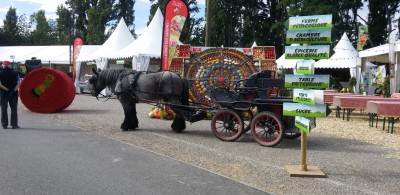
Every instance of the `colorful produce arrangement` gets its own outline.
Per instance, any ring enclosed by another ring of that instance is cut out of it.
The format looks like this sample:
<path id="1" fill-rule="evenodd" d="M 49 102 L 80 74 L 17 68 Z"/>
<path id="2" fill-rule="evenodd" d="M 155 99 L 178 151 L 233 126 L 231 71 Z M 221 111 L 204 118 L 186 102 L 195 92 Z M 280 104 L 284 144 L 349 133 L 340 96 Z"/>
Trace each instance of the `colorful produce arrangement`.
<path id="1" fill-rule="evenodd" d="M 208 96 L 211 89 L 222 87 L 228 87 L 233 88 L 236 82 L 246 78 L 257 71 L 252 60 L 243 53 L 235 49 L 221 48 L 212 48 L 204 51 L 198 54 L 190 60 L 188 67 L 185 67 L 185 78 L 187 78 L 191 85 L 189 94 L 191 101 L 208 104 L 215 104 Z"/>
<path id="2" fill-rule="evenodd" d="M 256 60 L 275 60 L 276 58 L 275 47 L 271 46 L 262 46 L 258 47 L 253 47 L 253 59 Z"/>
<path id="3" fill-rule="evenodd" d="M 153 107 L 149 114 L 149 118 L 153 118 L 167 120 L 172 120 L 174 119 L 176 114 L 175 113 L 169 106 L 165 106 L 159 105 L 161 106 L 157 106 Z"/>

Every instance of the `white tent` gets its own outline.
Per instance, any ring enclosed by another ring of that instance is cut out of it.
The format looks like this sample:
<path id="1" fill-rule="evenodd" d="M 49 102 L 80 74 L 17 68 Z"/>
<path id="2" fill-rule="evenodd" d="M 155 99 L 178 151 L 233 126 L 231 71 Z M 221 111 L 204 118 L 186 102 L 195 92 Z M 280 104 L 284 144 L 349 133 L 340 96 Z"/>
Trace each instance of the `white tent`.
<path id="1" fill-rule="evenodd" d="M 391 84 L 391 92 L 398 92 L 400 89 L 400 40 L 396 41 L 396 37 L 400 37 L 399 33 L 399 29 L 395 29 L 397 30 L 392 31 L 389 36 L 389 43 L 371 48 L 364 50 L 359 52 L 359 55 L 362 59 L 362 64 L 364 70 L 367 62 L 388 63 L 390 62 L 389 58 L 392 58 L 392 62 L 394 65 L 394 70 L 391 70 L 391 74 L 395 74 L 395 78 L 391 78 L 390 82 Z"/>
<path id="2" fill-rule="evenodd" d="M 366 62 L 367 61 L 377 62 L 384 63 L 389 63 L 389 55 L 390 45 L 391 44 L 387 43 L 386 44 L 367 49 L 359 52 L 359 56 Z M 397 41 L 393 40 L 394 45 L 393 49 L 395 54 L 396 52 L 397 54 L 396 64 L 400 64 L 400 40 Z M 389 35 L 394 37 L 399 33 L 398 29 L 394 31 Z"/>
<path id="3" fill-rule="evenodd" d="M 349 68 L 350 70 L 350 76 L 356 78 L 357 82 L 355 90 L 357 94 L 359 91 L 359 85 L 361 78 L 361 59 L 359 56 L 358 51 L 354 48 L 349 39 L 346 33 L 344 33 L 342 37 L 334 48 L 335 53 L 328 59 L 324 59 L 320 60 L 315 63 L 315 68 Z"/>
<path id="4" fill-rule="evenodd" d="M 129 58 L 133 57 L 132 64 L 133 69 L 141 70 L 147 70 L 150 60 L 150 58 L 161 58 L 162 39 L 163 25 L 163 16 L 159 8 L 157 11 L 148 27 L 146 29 L 138 39 L 134 42 L 123 48 L 122 49 L 107 56 L 107 58 L 115 59 L 122 58 Z"/>
<path id="5" fill-rule="evenodd" d="M 35 57 L 42 60 L 42 63 L 55 64 L 70 64 L 69 55 L 69 46 L 6 46 L 4 47 L 0 47 L 0 60 L 10 60 L 16 62 L 24 63 L 26 59 L 29 60 L 33 57 Z"/>
<path id="6" fill-rule="evenodd" d="M 356 49 L 354 48 L 349 39 L 346 33 L 345 32 L 340 40 L 334 48 L 335 53 L 328 59 L 323 59 L 316 62 L 315 67 L 316 68 L 356 68 L 356 67 L 361 65 L 361 60 Z"/>
<path id="7" fill-rule="evenodd" d="M 103 69 L 106 67 L 107 63 L 106 56 L 107 56 L 121 49 L 135 41 L 135 40 L 131 33 L 127 27 L 125 22 L 123 18 L 119 21 L 119 23 L 114 31 L 104 44 L 98 49 L 89 55 L 80 55 L 77 61 L 80 62 L 96 60 L 97 67 Z"/>
<path id="8" fill-rule="evenodd" d="M 104 69 L 107 65 L 107 60 L 106 56 L 117 51 L 134 42 L 135 40 L 131 33 L 127 27 L 125 22 L 122 17 L 115 30 L 102 46 L 89 54 L 85 52 L 81 53 L 78 58 L 76 64 L 76 75 L 79 75 L 75 79 L 74 84 L 75 82 L 76 92 L 79 93 L 80 91 L 78 84 L 79 84 L 79 79 L 81 64 L 82 62 L 91 61 L 95 60 L 96 62 L 97 68 Z"/>

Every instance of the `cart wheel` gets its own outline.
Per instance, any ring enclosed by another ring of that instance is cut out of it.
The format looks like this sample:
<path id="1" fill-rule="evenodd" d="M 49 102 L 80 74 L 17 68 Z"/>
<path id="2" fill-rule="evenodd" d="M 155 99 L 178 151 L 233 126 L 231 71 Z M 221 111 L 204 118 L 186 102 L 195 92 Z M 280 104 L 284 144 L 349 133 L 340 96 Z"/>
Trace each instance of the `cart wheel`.
<path id="1" fill-rule="evenodd" d="M 211 123 L 211 127 L 214 134 L 217 138 L 223 141 L 234 141 L 239 138 L 243 131 L 243 121 L 241 116 L 235 112 L 231 110 L 224 110 L 217 112 L 213 117 Z"/>
<path id="2" fill-rule="evenodd" d="M 251 132 L 256 141 L 261 145 L 271 147 L 275 146 L 280 143 L 283 138 L 283 129 L 284 129 L 282 120 L 275 114 L 271 112 L 267 111 L 265 111 L 260 113 L 255 116 L 251 123 Z"/>
<path id="3" fill-rule="evenodd" d="M 251 112 L 251 108 L 250 110 L 242 112 L 241 114 L 243 121 L 244 128 L 243 129 L 243 133 L 244 133 L 248 132 L 251 128 L 251 122 L 254 117 L 254 115 L 252 111 Z"/>
<path id="4" fill-rule="evenodd" d="M 284 133 L 284 138 L 287 139 L 295 139 L 301 136 L 301 133 L 297 127 L 295 127 L 295 117 L 289 116 L 283 116 L 282 119 L 284 123 L 285 128 Z"/>

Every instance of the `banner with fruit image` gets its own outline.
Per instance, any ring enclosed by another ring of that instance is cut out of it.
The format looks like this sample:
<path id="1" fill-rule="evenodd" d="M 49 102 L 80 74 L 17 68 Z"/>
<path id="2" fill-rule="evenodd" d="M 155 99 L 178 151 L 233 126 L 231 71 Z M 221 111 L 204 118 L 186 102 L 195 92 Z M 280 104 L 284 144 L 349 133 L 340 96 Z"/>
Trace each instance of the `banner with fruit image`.
<path id="1" fill-rule="evenodd" d="M 358 37 L 357 45 L 357 49 L 358 51 L 363 50 L 363 46 L 365 45 L 367 40 L 368 40 L 368 26 L 359 26 Z"/>
<path id="2" fill-rule="evenodd" d="M 185 22 L 188 15 L 188 9 L 186 3 L 180 0 L 171 0 L 167 3 L 166 7 L 164 21 L 163 35 L 162 48 L 162 70 L 164 71 L 169 70 L 170 65 L 173 57 L 175 53 L 176 47 L 179 41 L 180 36 Z"/>
<path id="3" fill-rule="evenodd" d="M 82 39 L 79 37 L 78 37 L 74 39 L 73 54 L 73 59 L 72 70 L 72 74 L 73 80 L 75 79 L 76 75 L 76 60 L 78 59 L 83 43 Z"/>

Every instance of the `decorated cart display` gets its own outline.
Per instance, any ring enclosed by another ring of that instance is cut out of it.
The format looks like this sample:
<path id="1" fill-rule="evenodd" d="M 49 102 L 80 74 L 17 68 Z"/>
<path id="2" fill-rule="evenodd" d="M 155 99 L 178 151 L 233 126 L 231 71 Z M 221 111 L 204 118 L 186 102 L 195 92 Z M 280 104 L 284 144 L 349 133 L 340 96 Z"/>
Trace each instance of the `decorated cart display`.
<path id="1" fill-rule="evenodd" d="M 242 52 L 235 49 L 223 48 L 211 48 L 199 53 L 191 59 L 185 70 L 184 77 L 190 82 L 190 99 L 192 102 L 196 102 L 215 105 L 216 104 L 207 97 L 211 89 L 226 87 L 233 88 L 236 82 L 246 78 L 257 71 L 252 59 L 247 56 Z"/>

